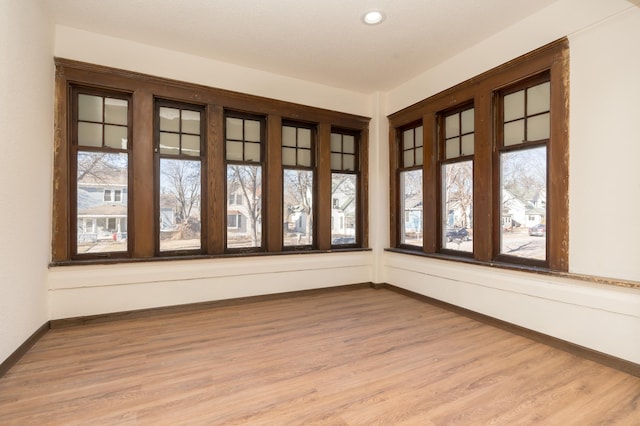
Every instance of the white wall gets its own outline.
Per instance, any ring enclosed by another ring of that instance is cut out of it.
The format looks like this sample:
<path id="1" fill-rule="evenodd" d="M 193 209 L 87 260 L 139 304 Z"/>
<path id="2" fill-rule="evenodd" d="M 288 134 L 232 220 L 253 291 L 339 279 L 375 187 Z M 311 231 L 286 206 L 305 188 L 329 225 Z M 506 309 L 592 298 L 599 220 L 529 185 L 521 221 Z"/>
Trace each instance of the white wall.
<path id="1" fill-rule="evenodd" d="M 640 39 L 640 9 L 623 0 L 595 1 L 563 0 L 388 93 L 388 112 L 396 111 L 533 49 L 566 35 L 570 43 L 570 248 L 570 272 L 640 282 L 640 215 L 640 175 L 637 164 L 640 153 L 640 89 L 638 43 Z M 386 252 L 380 275 L 389 283 L 640 364 L 640 290 L 509 271 Z"/>
<path id="2" fill-rule="evenodd" d="M 370 97 L 359 93 L 292 78 L 183 53 L 58 25 L 56 31 L 55 56 L 149 74 L 238 92 L 360 115 L 369 116 L 371 106 Z"/>
<path id="3" fill-rule="evenodd" d="M 0 222 L 2 226 L 0 233 L 0 363 L 4 360 L 33 333 L 48 320 L 46 282 L 47 265 L 49 261 L 51 210 L 51 169 L 53 122 L 53 29 L 39 1 L 10 0 L 0 2 L 0 124 L 1 145 L 0 164 Z"/>

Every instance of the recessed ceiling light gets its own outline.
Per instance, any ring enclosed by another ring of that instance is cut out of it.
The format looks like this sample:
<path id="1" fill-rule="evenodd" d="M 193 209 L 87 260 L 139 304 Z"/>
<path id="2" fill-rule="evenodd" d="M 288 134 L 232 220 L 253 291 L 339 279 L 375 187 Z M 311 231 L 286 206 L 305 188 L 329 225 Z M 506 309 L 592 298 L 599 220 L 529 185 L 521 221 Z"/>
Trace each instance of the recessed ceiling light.
<path id="1" fill-rule="evenodd" d="M 380 11 L 374 10 L 367 12 L 362 16 L 362 22 L 367 25 L 375 25 L 379 24 L 384 21 L 385 17 L 384 13 Z"/>

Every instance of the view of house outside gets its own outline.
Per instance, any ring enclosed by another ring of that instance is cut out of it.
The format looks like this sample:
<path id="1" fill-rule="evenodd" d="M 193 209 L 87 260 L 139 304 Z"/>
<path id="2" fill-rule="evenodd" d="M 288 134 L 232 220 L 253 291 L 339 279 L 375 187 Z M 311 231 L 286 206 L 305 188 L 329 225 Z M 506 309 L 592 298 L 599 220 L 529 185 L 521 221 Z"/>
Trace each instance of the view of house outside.
<path id="1" fill-rule="evenodd" d="M 313 245 L 313 171 L 309 170 L 287 169 L 283 169 L 283 212 L 284 216 L 283 233 L 283 242 L 284 246 Z"/>
<path id="2" fill-rule="evenodd" d="M 400 174 L 401 210 L 404 215 L 403 222 L 403 230 L 401 233 L 401 244 L 419 246 L 423 246 L 423 199 L 422 178 L 423 174 L 421 169 L 416 170 L 404 171 Z"/>
<path id="3" fill-rule="evenodd" d="M 332 245 L 349 244 L 355 244 L 356 240 L 357 218 L 356 219 L 357 201 L 357 175 L 345 173 L 332 173 L 332 202 L 331 225 L 331 239 Z"/>
<path id="4" fill-rule="evenodd" d="M 228 164 L 227 169 L 227 248 L 239 248 L 262 247 L 262 167 L 258 165 L 250 165 Z"/>
<path id="5" fill-rule="evenodd" d="M 472 160 L 444 164 L 442 168 L 442 197 L 443 201 L 442 208 L 442 247 L 446 249 L 469 252 L 473 252 L 473 164 Z"/>

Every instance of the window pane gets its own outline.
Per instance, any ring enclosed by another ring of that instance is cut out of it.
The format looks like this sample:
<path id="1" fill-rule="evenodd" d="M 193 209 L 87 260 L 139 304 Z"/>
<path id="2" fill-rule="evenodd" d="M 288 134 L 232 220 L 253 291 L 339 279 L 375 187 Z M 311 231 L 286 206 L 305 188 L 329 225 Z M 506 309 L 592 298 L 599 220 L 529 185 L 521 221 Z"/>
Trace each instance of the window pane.
<path id="1" fill-rule="evenodd" d="M 311 133 L 310 129 L 302 128 L 298 128 L 298 147 L 303 148 L 310 148 L 311 146 Z"/>
<path id="2" fill-rule="evenodd" d="M 256 120 L 245 120 L 245 140 L 252 142 L 261 142 L 261 122 Z"/>
<path id="3" fill-rule="evenodd" d="M 461 113 L 461 134 L 469 133 L 474 132 L 474 108 L 466 110 Z"/>
<path id="4" fill-rule="evenodd" d="M 242 130 L 243 132 L 242 124 L 243 120 L 241 119 L 228 117 L 226 120 L 226 138 L 228 139 L 243 140 L 243 135 Z"/>
<path id="5" fill-rule="evenodd" d="M 180 129 L 180 110 L 175 108 L 160 107 L 159 111 L 160 119 L 160 131 L 167 131 L 178 132 Z"/>
<path id="6" fill-rule="evenodd" d="M 200 112 L 196 111 L 186 110 L 182 110 L 182 127 L 181 131 L 184 132 L 194 134 L 200 134 Z"/>
<path id="7" fill-rule="evenodd" d="M 354 136 L 348 135 L 344 135 L 343 144 L 343 152 L 352 154 L 355 153 L 355 140 Z"/>
<path id="8" fill-rule="evenodd" d="M 531 115 L 543 112 L 550 111 L 550 82 L 545 82 L 547 83 L 540 84 L 527 89 L 527 115 Z"/>
<path id="9" fill-rule="evenodd" d="M 505 122 L 525 117 L 524 89 L 517 92 L 504 96 L 504 120 Z"/>
<path id="10" fill-rule="evenodd" d="M 103 122 L 103 97 L 82 94 L 78 94 L 78 119 L 82 121 L 86 121 Z"/>
<path id="11" fill-rule="evenodd" d="M 449 139 L 445 141 L 445 158 L 449 159 L 458 157 L 460 154 L 460 140 L 458 137 L 454 137 L 456 138 Z"/>
<path id="12" fill-rule="evenodd" d="M 524 127 L 525 119 L 509 123 L 504 124 L 504 145 L 507 146 L 512 145 L 519 144 L 525 141 Z"/>
<path id="13" fill-rule="evenodd" d="M 245 154 L 245 161 L 260 162 L 261 160 L 260 143 L 252 143 L 248 142 L 244 144 Z"/>
<path id="14" fill-rule="evenodd" d="M 355 171 L 355 155 L 344 154 L 343 157 L 343 170 L 348 171 Z"/>
<path id="15" fill-rule="evenodd" d="M 178 155 L 180 152 L 180 138 L 179 134 L 160 132 L 160 154 L 169 154 Z"/>
<path id="16" fill-rule="evenodd" d="M 342 152 L 342 135 L 340 134 L 332 133 L 331 135 L 330 150 L 334 152 Z"/>
<path id="17" fill-rule="evenodd" d="M 541 140 L 548 139 L 550 134 L 550 113 L 544 114 L 528 118 L 527 123 L 527 141 L 536 141 Z"/>
<path id="18" fill-rule="evenodd" d="M 451 138 L 460 135 L 459 120 L 459 114 L 454 114 L 446 117 L 445 120 L 445 138 Z"/>
<path id="19" fill-rule="evenodd" d="M 411 167 L 415 165 L 414 162 L 414 148 L 410 150 L 404 151 L 403 156 L 403 166 L 406 167 Z"/>
<path id="20" fill-rule="evenodd" d="M 227 165 L 227 248 L 262 247 L 262 221 L 261 213 L 262 209 L 262 171 L 261 166 L 245 165 Z"/>
<path id="21" fill-rule="evenodd" d="M 331 169 L 334 170 L 342 170 L 342 163 L 341 165 L 342 154 L 331 153 Z"/>
<path id="22" fill-rule="evenodd" d="M 200 156 L 200 136 L 188 135 L 182 134 L 182 141 L 181 154 L 185 155 L 196 156 Z"/>
<path id="23" fill-rule="evenodd" d="M 410 149 L 414 147 L 414 130 L 412 129 L 408 129 L 410 130 L 405 130 L 403 133 L 403 149 L 406 150 Z"/>
<path id="24" fill-rule="evenodd" d="M 356 244 L 356 229 L 357 219 L 356 215 L 357 197 L 357 176 L 353 174 L 347 174 L 333 173 L 332 176 L 332 222 L 331 237 L 332 245 L 349 244 Z"/>
<path id="25" fill-rule="evenodd" d="M 295 166 L 297 162 L 296 161 L 296 151 L 298 151 L 294 148 L 289 148 L 283 147 L 282 150 L 282 161 L 283 165 L 286 165 Z"/>
<path id="26" fill-rule="evenodd" d="M 473 252 L 473 243 L 471 239 L 472 232 L 473 186 L 473 164 L 470 160 L 455 163 L 445 164 L 442 168 L 442 198 L 443 202 L 442 209 L 442 247 L 448 249 L 469 252 Z"/>
<path id="27" fill-rule="evenodd" d="M 79 151 L 77 155 L 77 254 L 90 253 L 123 252 L 127 251 L 127 206 L 128 202 L 126 189 L 128 185 L 128 154 L 111 154 L 96 152 L 87 152 Z M 113 202 L 112 191 L 117 189 L 121 191 L 121 201 L 117 203 Z"/>
<path id="28" fill-rule="evenodd" d="M 295 147 L 296 145 L 296 129 L 295 127 L 287 126 L 283 126 L 282 129 L 282 145 L 284 146 Z"/>
<path id="29" fill-rule="evenodd" d="M 104 128 L 104 132 L 105 146 L 118 149 L 127 149 L 127 134 L 128 128 L 123 126 L 105 125 Z"/>
<path id="30" fill-rule="evenodd" d="M 418 165 L 422 165 L 423 163 L 423 147 L 420 147 L 415 149 L 415 164 Z"/>
<path id="31" fill-rule="evenodd" d="M 82 122 L 78 122 L 78 144 L 81 146 L 102 147 L 102 124 L 90 123 Z"/>
<path id="32" fill-rule="evenodd" d="M 283 236 L 283 240 L 284 246 L 312 245 L 313 239 L 313 171 L 299 170 L 283 169 L 283 213 L 284 217 Z"/>
<path id="33" fill-rule="evenodd" d="M 402 216 L 402 227 L 400 239 L 402 244 L 413 245 L 422 247 L 423 243 L 423 202 L 422 179 L 422 170 L 403 171 L 400 175 L 400 193 L 401 203 L 400 209 Z"/>
<path id="34" fill-rule="evenodd" d="M 415 145 L 416 147 L 420 147 L 423 146 L 423 127 L 421 126 L 415 128 Z"/>
<path id="35" fill-rule="evenodd" d="M 501 219 L 501 254 L 539 260 L 546 260 L 546 202 L 547 182 L 546 147 L 531 148 L 500 154 Z"/>
<path id="36" fill-rule="evenodd" d="M 126 126 L 128 123 L 128 103 L 126 100 L 110 98 L 105 98 L 105 123 L 122 125 Z"/>
<path id="37" fill-rule="evenodd" d="M 191 250 L 197 250 L 201 248 L 201 217 L 200 213 L 201 195 L 201 166 L 200 161 L 183 160 L 160 158 L 160 215 L 159 219 L 160 239 L 160 251 Z"/>
<path id="38" fill-rule="evenodd" d="M 311 165 L 311 151 L 306 149 L 298 149 L 298 165 L 305 167 L 310 167 Z"/>
<path id="39" fill-rule="evenodd" d="M 474 153 L 474 134 L 467 134 L 469 135 L 462 136 L 461 147 L 462 150 L 461 155 L 464 156 L 469 155 L 473 155 Z"/>

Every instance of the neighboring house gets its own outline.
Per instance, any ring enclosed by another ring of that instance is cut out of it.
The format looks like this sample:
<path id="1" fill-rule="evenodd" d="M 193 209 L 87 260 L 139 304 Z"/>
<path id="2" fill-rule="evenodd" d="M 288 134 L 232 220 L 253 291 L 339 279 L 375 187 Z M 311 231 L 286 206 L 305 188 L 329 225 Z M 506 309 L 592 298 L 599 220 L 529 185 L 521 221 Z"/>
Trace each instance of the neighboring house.
<path id="1" fill-rule="evenodd" d="M 405 199 L 404 206 L 404 230 L 405 234 L 410 233 L 420 234 L 423 230 L 423 200 L 421 195 L 417 197 L 412 197 Z"/>
<path id="2" fill-rule="evenodd" d="M 356 211 L 356 198 L 354 194 L 348 194 L 336 189 L 332 195 L 332 204 L 331 221 L 332 237 L 355 237 Z"/>
<path id="3" fill-rule="evenodd" d="M 78 242 L 117 241 L 127 240 L 127 202 L 128 196 L 126 174 L 111 173 L 102 179 L 98 179 L 94 176 L 86 176 L 78 182 L 77 193 L 77 238 Z"/>
<path id="4" fill-rule="evenodd" d="M 228 198 L 227 205 L 227 232 L 239 238 L 252 236 L 253 231 L 254 223 L 252 223 L 251 214 L 247 200 L 242 187 L 238 186 L 234 191 L 227 194 Z M 259 199 L 257 202 L 260 203 Z"/>
<path id="5" fill-rule="evenodd" d="M 503 188 L 502 195 L 502 210 L 501 223 L 503 228 L 523 227 L 528 228 L 546 221 L 546 195 L 544 191 L 528 191 L 519 195 L 515 191 L 511 191 Z"/>

